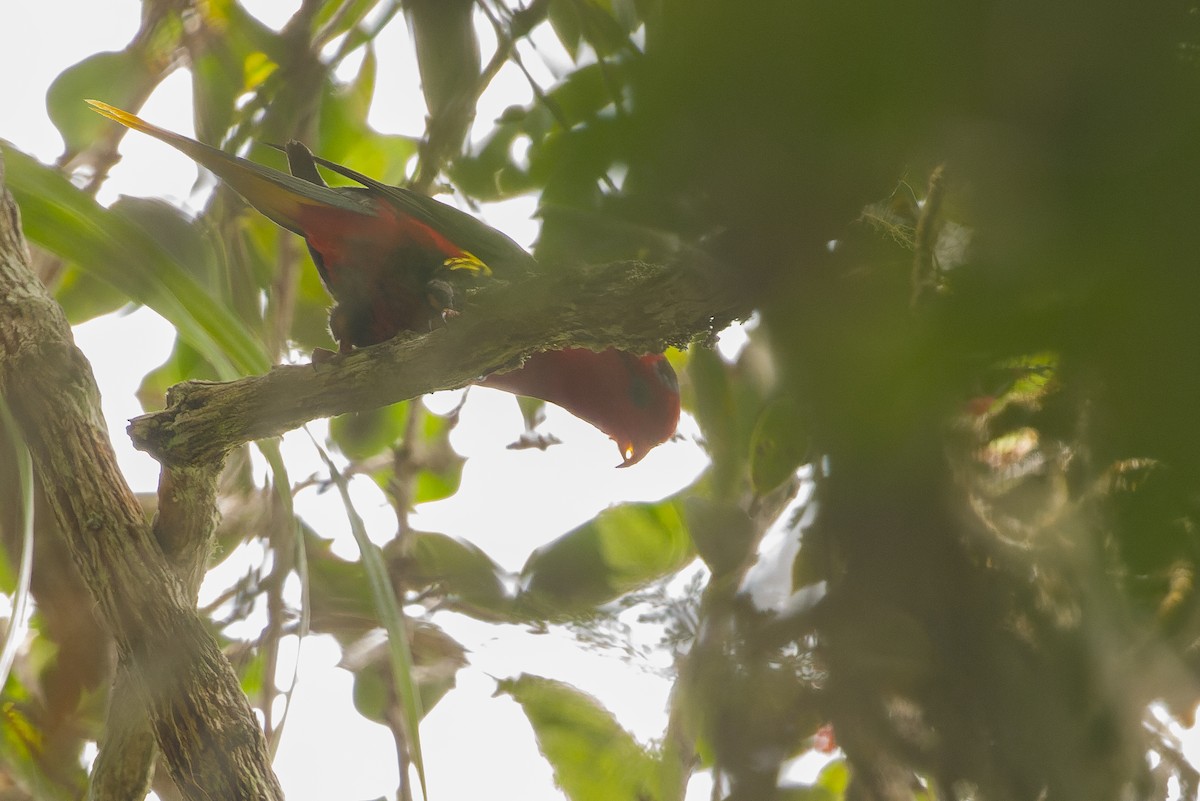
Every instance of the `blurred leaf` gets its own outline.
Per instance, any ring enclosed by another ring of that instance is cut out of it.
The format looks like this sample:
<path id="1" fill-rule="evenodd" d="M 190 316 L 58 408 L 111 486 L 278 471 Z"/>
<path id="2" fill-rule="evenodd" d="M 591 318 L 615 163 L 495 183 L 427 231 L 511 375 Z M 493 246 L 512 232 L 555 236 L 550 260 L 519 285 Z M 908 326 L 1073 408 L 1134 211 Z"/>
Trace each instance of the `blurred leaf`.
<path id="1" fill-rule="evenodd" d="M 296 287 L 296 295 L 293 311 L 294 315 L 290 336 L 293 344 L 306 356 L 316 348 L 321 347 L 328 349 L 336 347 L 328 328 L 329 309 L 331 305 L 331 299 L 305 249 Z"/>
<path id="2" fill-rule="evenodd" d="M 563 34 L 560 25 L 574 43 L 574 47 L 568 46 L 567 41 L 562 41 L 573 59 L 577 58 L 577 49 L 580 36 L 588 42 L 600 56 L 610 56 L 626 48 L 630 43 L 627 32 L 636 27 L 636 17 L 630 20 L 628 14 L 632 9 L 620 6 L 622 22 L 613 15 L 617 9 L 614 3 L 607 0 L 567 0 L 551 4 L 551 21 L 562 40 Z"/>
<path id="3" fill-rule="evenodd" d="M 348 106 L 354 107 L 364 118 L 369 112 L 374 96 L 378 71 L 378 60 L 374 46 L 368 45 L 365 49 L 362 63 L 357 74 L 343 92 Z"/>
<path id="4" fill-rule="evenodd" d="M 557 617 L 581 613 L 680 569 L 692 560 L 693 552 L 677 501 L 669 499 L 654 504 L 626 504 L 608 509 L 592 520 L 535 551 L 526 562 L 521 575 L 523 590 L 518 597 L 518 608 L 540 616 Z"/>
<path id="5" fill-rule="evenodd" d="M 250 652 L 248 658 L 238 661 L 237 665 L 240 682 L 243 692 L 250 698 L 260 697 L 264 687 L 267 651 L 261 647 Z"/>
<path id="6" fill-rule="evenodd" d="M 518 108 L 511 114 L 506 113 L 481 145 L 475 147 L 473 154 L 457 157 L 450 166 L 449 173 L 455 185 L 470 197 L 484 202 L 504 199 L 528 191 L 535 186 L 526 171 L 516 165 L 513 159 L 514 144 L 518 138 L 527 134 L 527 118 L 523 109 Z"/>
<path id="7" fill-rule="evenodd" d="M 688 374 L 694 395 L 693 411 L 704 435 L 704 442 L 712 460 L 712 480 L 715 488 L 714 494 L 719 497 L 732 493 L 740 475 L 744 456 L 738 438 L 737 415 L 728 368 L 715 351 L 705 348 L 694 348 L 688 363 Z"/>
<path id="8" fill-rule="evenodd" d="M 367 118 L 369 94 L 373 92 L 374 80 L 374 60 L 365 61 L 357 79 L 346 88 L 326 87 L 320 108 L 319 127 L 319 155 L 347 166 L 386 183 L 399 184 L 405 180 L 407 162 L 417 153 L 417 143 L 413 138 L 395 135 L 382 135 L 369 126 Z M 334 185 L 352 183 L 339 176 L 329 175 L 330 182 Z"/>
<path id="9" fill-rule="evenodd" d="M 276 64 L 286 63 L 288 58 L 288 45 L 280 34 L 254 17 L 236 0 L 209 0 L 201 5 L 196 6 L 195 12 L 202 15 L 205 27 L 219 32 L 229 40 L 229 46 L 234 52 L 243 54 L 264 53 Z M 246 86 L 257 85 L 247 81 Z"/>
<path id="10" fill-rule="evenodd" d="M 414 663 L 422 714 L 426 714 L 456 685 L 456 674 L 466 663 L 464 647 L 440 628 L 429 623 L 414 623 L 410 628 Z M 394 693 L 388 690 L 391 682 L 387 662 L 387 649 L 366 639 L 350 646 L 340 666 L 354 673 L 355 679 L 353 695 L 356 709 L 365 717 L 373 721 L 390 725 L 396 720 L 390 709 L 394 704 Z"/>
<path id="11" fill-rule="evenodd" d="M 313 631 L 332 634 L 343 647 L 379 626 L 369 586 L 363 579 L 364 570 L 360 562 L 342 559 L 331 552 L 331 541 L 319 538 L 310 532 L 306 537 Z"/>
<path id="12" fill-rule="evenodd" d="M 137 225 L 166 251 L 178 266 L 183 268 L 212 295 L 218 296 L 217 261 L 212 241 L 201 229 L 178 208 L 159 199 L 122 196 L 108 208 L 110 212 L 122 216 Z"/>
<path id="13" fill-rule="evenodd" d="M 23 436 L 4 399 L 0 396 L 0 429 L 4 442 L 10 446 L 4 453 L 0 453 L 0 459 L 13 464 L 14 468 L 11 473 L 16 479 L 20 511 L 16 522 L 20 530 L 21 552 L 16 584 L 7 592 L 11 604 L 7 627 L 0 645 L 0 690 L 5 686 L 17 652 L 28 630 L 28 619 L 34 547 L 34 483 L 31 456 Z"/>
<path id="14" fill-rule="evenodd" d="M 75 154 L 105 135 L 109 122 L 95 113 L 82 101 L 87 98 L 97 98 L 121 108 L 136 107 L 148 93 L 158 79 L 140 52 L 131 49 L 121 51 L 96 53 L 62 72 L 54 81 L 48 90 L 46 99 L 48 115 L 64 139 L 67 153 Z"/>
<path id="15" fill-rule="evenodd" d="M 613 93 L 615 89 L 623 84 L 622 70 L 615 64 L 592 64 L 572 71 L 546 94 L 548 98 L 562 116 L 568 127 L 593 119 L 603 110 L 612 105 L 616 99 Z"/>
<path id="16" fill-rule="evenodd" d="M 849 784 L 849 767 L 845 759 L 836 759 L 822 769 L 817 778 L 816 785 L 829 791 L 833 797 L 839 799 L 843 797 Z"/>
<path id="17" fill-rule="evenodd" d="M 33 701 L 26 690 L 10 680 L 0 697 L 0 764 L 38 801 L 74 801 L 82 796 L 86 783 L 86 775 L 78 763 L 78 754 L 66 755 L 52 752 L 54 743 L 48 739 L 32 710 Z M 77 760 L 72 769 L 60 770 L 72 756 Z"/>
<path id="18" fill-rule="evenodd" d="M 473 544 L 440 533 L 422 532 L 410 532 L 399 541 L 399 553 L 404 565 L 403 574 L 412 589 L 419 591 L 436 585 L 440 592 L 467 605 L 477 607 L 494 615 L 502 615 L 510 604 L 501 578 L 502 570 L 483 551 Z"/>
<path id="19" fill-rule="evenodd" d="M 734 504 L 710 500 L 696 493 L 685 498 L 684 507 L 688 530 L 699 554 L 715 577 L 721 576 L 743 564 L 754 542 L 755 530 L 753 522 L 744 510 Z"/>
<path id="20" fill-rule="evenodd" d="M 422 415 L 419 445 L 414 443 L 421 455 L 419 462 L 421 469 L 417 474 L 411 500 L 414 505 L 444 499 L 454 494 L 459 489 L 465 460 L 450 445 L 449 436 L 457 423 L 457 415 L 445 416 L 431 413 L 422 406 L 420 411 Z"/>
<path id="21" fill-rule="evenodd" d="M 529 162 L 528 177 L 534 184 L 543 186 L 542 198 L 544 202 L 573 207 L 587 208 L 597 204 L 601 191 L 601 183 L 613 167 L 620 153 L 618 146 L 625 139 L 620 129 L 623 123 L 616 119 L 600 115 L 567 130 L 555 129 L 542 138 L 533 140 L 527 152 Z"/>
<path id="22" fill-rule="evenodd" d="M 422 88 L 429 114 L 426 143 L 440 147 L 435 166 L 440 168 L 440 159 L 458 152 L 475 116 L 475 105 L 480 77 L 480 52 L 474 24 L 475 0 L 409 0 L 405 5 L 415 46 Z"/>
<path id="23" fill-rule="evenodd" d="M 317 449 L 339 491 L 356 541 L 359 547 L 362 561 L 377 616 L 387 631 L 392 679 L 403 713 L 410 759 L 417 772 L 423 795 L 427 797 L 425 773 L 419 731 L 419 722 L 423 716 L 404 616 L 385 566 L 381 551 L 369 538 L 362 521 L 352 504 L 346 480 L 323 450 Z"/>
<path id="24" fill-rule="evenodd" d="M 153 411 L 165 408 L 165 395 L 169 388 L 185 380 L 217 380 L 219 377 L 213 368 L 198 351 L 184 340 L 176 339 L 172 352 L 163 364 L 147 373 L 143 378 L 137 390 L 137 396 L 144 410 Z"/>
<path id="25" fill-rule="evenodd" d="M 549 6 L 548 17 L 553 29 L 572 60 L 578 60 L 578 50 L 582 37 L 582 25 L 575 0 L 550 0 Z"/>
<path id="26" fill-rule="evenodd" d="M 353 671 L 354 677 L 352 696 L 355 709 L 365 718 L 374 722 L 387 724 L 390 699 L 389 686 L 391 682 L 390 675 L 384 673 L 385 666 L 376 665 Z"/>
<path id="27" fill-rule="evenodd" d="M 795 401 L 787 397 L 778 397 L 769 403 L 760 413 L 751 438 L 750 451 L 750 474 L 752 486 L 757 495 L 765 495 L 795 474 L 798 468 L 807 461 L 810 448 L 810 438 L 809 424 Z"/>
<path id="28" fill-rule="evenodd" d="M 457 492 L 461 484 L 461 478 L 465 460 L 460 457 L 455 456 L 440 469 L 423 469 L 417 474 L 413 494 L 413 504 L 433 502 L 451 497 Z"/>
<path id="29" fill-rule="evenodd" d="M 330 439 L 349 460 L 360 461 L 384 452 L 400 441 L 403 436 L 410 411 L 408 401 L 364 411 L 340 415 L 330 420 Z"/>
<path id="30" fill-rule="evenodd" d="M 128 294 L 109 283 L 72 264 L 65 271 L 55 287 L 54 294 L 55 299 L 62 307 L 70 324 L 75 325 L 118 310 L 131 303 Z"/>
<path id="31" fill-rule="evenodd" d="M 315 27 L 321 30 L 324 41 L 329 41 L 346 32 L 362 24 L 369 13 L 379 5 L 379 0 L 348 0 L 340 3 L 322 3 L 314 19 Z M 389 17 L 397 13 L 399 4 L 390 4 L 387 10 Z"/>
<path id="32" fill-rule="evenodd" d="M 234 52 L 229 37 L 215 34 L 208 36 L 203 48 L 193 48 L 193 58 L 191 64 L 194 116 L 196 135 L 200 141 L 219 146 L 233 122 L 236 103 L 249 84 L 245 80 L 245 70 L 249 54 Z M 253 76 L 261 81 L 266 76 Z"/>
<path id="33" fill-rule="evenodd" d="M 523 674 L 517 678 L 499 681 L 497 692 L 507 694 L 521 705 L 534 730 L 540 751 L 553 768 L 555 781 L 571 801 L 608 801 L 612 799 L 634 799 L 652 801 L 662 798 L 658 775 L 658 761 L 618 724 L 614 717 L 593 698 L 566 684 L 537 676 Z"/>
<path id="34" fill-rule="evenodd" d="M 21 208 L 25 232 L 31 241 L 64 258 L 74 262 L 128 294 L 131 299 L 151 307 L 170 321 L 226 377 L 264 371 L 269 366 L 261 346 L 254 337 L 156 242 L 139 225 L 121 213 L 102 208 L 55 171 L 40 164 L 11 146 L 5 146 L 6 178 Z"/>

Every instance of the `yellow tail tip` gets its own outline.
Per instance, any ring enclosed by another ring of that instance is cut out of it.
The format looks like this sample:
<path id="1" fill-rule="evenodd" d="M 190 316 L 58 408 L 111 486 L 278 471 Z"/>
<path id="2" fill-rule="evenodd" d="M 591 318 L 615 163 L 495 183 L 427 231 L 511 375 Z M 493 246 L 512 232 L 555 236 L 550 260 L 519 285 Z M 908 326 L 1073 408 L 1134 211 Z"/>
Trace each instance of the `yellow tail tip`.
<path id="1" fill-rule="evenodd" d="M 85 102 L 89 105 L 98 113 L 128 127 L 138 129 L 145 129 L 149 125 L 135 115 L 98 100 L 90 99 L 85 99 Z"/>

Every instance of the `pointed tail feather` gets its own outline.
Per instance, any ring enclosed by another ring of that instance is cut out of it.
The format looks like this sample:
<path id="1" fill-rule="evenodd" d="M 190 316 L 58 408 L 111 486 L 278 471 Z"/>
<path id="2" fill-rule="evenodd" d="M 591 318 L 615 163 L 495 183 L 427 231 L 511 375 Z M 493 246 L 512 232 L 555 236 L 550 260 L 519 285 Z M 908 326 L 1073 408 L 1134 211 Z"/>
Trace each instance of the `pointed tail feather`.
<path id="1" fill-rule="evenodd" d="M 356 214 L 369 215 L 371 210 L 359 205 L 350 198 L 321 184 L 315 184 L 228 153 L 195 140 L 148 123 L 135 115 L 100 101 L 85 100 L 97 112 L 127 127 L 149 135 L 176 148 L 215 174 L 272 221 L 293 232 L 303 235 L 302 222 L 306 219 L 305 210 L 323 207 L 333 207 Z"/>

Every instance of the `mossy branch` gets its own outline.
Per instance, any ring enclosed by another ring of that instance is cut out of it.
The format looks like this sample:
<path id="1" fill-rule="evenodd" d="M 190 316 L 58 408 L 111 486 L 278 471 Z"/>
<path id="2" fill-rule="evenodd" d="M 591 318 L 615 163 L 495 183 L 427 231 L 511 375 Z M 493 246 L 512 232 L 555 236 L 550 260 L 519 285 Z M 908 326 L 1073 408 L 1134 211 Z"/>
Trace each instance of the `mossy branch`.
<path id="1" fill-rule="evenodd" d="M 718 331 L 730 321 L 749 314 L 749 306 L 731 292 L 721 272 L 707 262 L 663 266 L 629 262 L 554 270 L 524 283 L 492 286 L 474 298 L 464 311 L 444 327 L 424 335 L 402 337 L 320 364 L 277 367 L 267 374 L 228 382 L 186 382 L 171 389 L 166 410 L 134 419 L 128 429 L 135 445 L 166 464 L 215 460 L 239 444 L 280 434 L 314 419 L 373 408 L 435 391 L 461 387 L 495 370 L 516 366 L 525 357 L 540 350 L 570 347 L 601 349 L 612 346 L 643 352 L 688 342 L 698 335 Z"/>

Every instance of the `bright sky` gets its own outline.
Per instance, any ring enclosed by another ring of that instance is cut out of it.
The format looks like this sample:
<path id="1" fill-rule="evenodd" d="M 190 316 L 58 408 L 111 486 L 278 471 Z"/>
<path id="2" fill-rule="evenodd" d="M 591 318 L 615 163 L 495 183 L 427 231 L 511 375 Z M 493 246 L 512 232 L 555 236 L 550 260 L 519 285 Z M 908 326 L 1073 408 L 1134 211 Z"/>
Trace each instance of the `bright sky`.
<path id="1" fill-rule="evenodd" d="M 523 428 L 512 397 L 495 391 L 473 390 L 452 442 L 468 459 L 460 492 L 450 500 L 419 507 L 413 521 L 418 527 L 450 533 L 479 545 L 506 569 L 518 570 L 531 550 L 618 501 L 658 499 L 690 483 L 706 463 L 693 421 L 684 418 L 680 440 L 660 446 L 636 467 L 616 471 L 617 449 L 605 436 L 554 408 L 543 427 L 565 442 L 547 452 L 506 450 Z M 631 667 L 613 655 L 586 650 L 562 634 L 537 634 L 446 615 L 438 620 L 470 649 L 471 665 L 459 673 L 458 686 L 428 716 L 421 730 L 432 799 L 458 799 L 499 795 L 535 801 L 561 799 L 518 706 L 505 698 L 492 698 L 496 678 L 529 672 L 566 680 L 598 697 L 640 740 L 649 741 L 663 734 L 669 682 L 644 668 Z M 351 706 L 351 675 L 335 666 L 340 654 L 330 638 L 312 636 L 305 642 L 297 690 L 276 765 L 289 800 L 390 797 L 396 786 L 394 747 L 387 731 L 360 718 Z M 1 137 L 48 163 L 60 155 L 62 143 L 45 112 L 44 93 L 56 74 L 91 53 L 124 48 L 137 27 L 141 8 L 136 0 L 62 0 L 56 3 L 7 3 L 0 7 L 0 71 Z M 173 334 L 169 324 L 147 309 L 107 316 L 76 328 L 77 341 L 94 366 L 121 465 L 135 491 L 153 491 L 158 476 L 155 463 L 129 446 L 124 422 L 141 412 L 133 393 L 144 374 L 167 358 Z M 122 144 L 123 161 L 115 168 L 101 198 L 109 202 L 119 194 L 165 197 L 197 208 L 204 200 L 192 192 L 198 172 L 187 158 L 146 137 L 130 134 Z M 408 100 L 372 112 L 373 125 L 389 132 L 420 134 L 425 111 L 420 96 L 413 93 L 415 64 L 404 23 L 399 19 L 380 37 L 379 95 Z M 189 76 L 181 71 L 167 80 L 140 112 L 147 120 L 191 135 Z M 342 509 L 329 493 L 302 492 L 296 506 L 324 535 L 337 537 L 342 553 L 356 553 Z M 356 506 L 377 541 L 391 537 L 395 521 L 384 497 L 369 480 L 353 484 Z M 528 102 L 530 90 L 516 70 L 502 75 L 481 101 L 479 117 L 484 125 L 509 104 Z M 489 221 L 527 244 L 536 234 L 532 199 L 489 210 Z M 287 437 L 283 448 L 294 478 L 321 471 L 306 435 Z M 269 24 L 282 25 L 297 3 L 262 0 L 245 4 Z M 537 58 L 525 59 L 545 86 L 553 77 Z M 453 406 L 459 393 L 429 400 L 436 412 Z M 697 779 L 691 797 L 708 797 L 707 779 Z M 35 32 L 46 32 L 45 46 L 28 46 Z M 309 427 L 322 440 L 326 429 L 322 421 Z M 281 682 L 290 679 L 292 665 L 283 665 Z M 216 587 L 229 576 L 214 576 L 207 586 Z M 284 643 L 284 653 L 295 653 L 295 640 Z M 722 344 L 736 349 L 736 335 Z"/>

